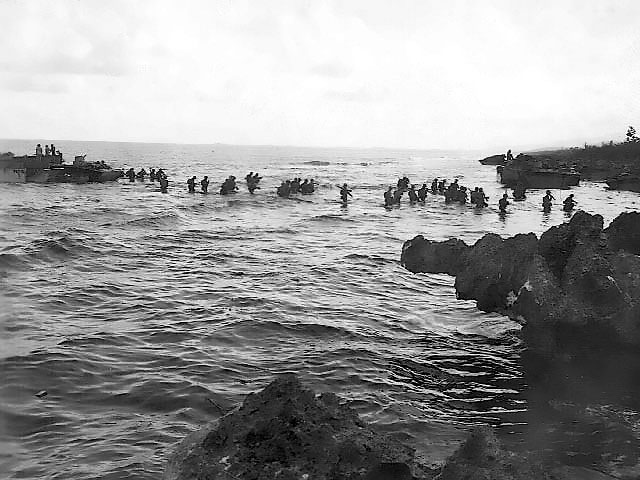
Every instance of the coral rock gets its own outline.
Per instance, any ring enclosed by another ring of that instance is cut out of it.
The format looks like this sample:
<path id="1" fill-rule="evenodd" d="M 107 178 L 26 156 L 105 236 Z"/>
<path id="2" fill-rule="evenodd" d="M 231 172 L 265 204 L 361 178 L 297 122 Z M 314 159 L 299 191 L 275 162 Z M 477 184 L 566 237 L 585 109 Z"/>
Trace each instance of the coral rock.
<path id="1" fill-rule="evenodd" d="M 454 239 L 443 242 L 431 242 L 419 236 L 404 244 L 402 256 L 402 265 L 414 272 L 445 272 L 456 275 L 455 289 L 459 299 L 475 299 L 480 310 L 502 312 L 525 325 L 521 333 L 529 348 L 548 356 L 585 353 L 594 348 L 600 349 L 633 348 L 640 346 L 640 236 L 640 213 L 623 213 L 604 231 L 602 216 L 577 211 L 570 222 L 549 229 L 538 239 L 532 234 L 503 239 L 496 234 L 487 234 L 470 247 L 458 247 L 462 242 Z"/>
<path id="2" fill-rule="evenodd" d="M 359 480 L 414 479 L 425 478 L 421 467 L 415 462 L 413 449 L 376 432 L 359 419 L 355 411 L 342 404 L 334 394 L 328 393 L 316 396 L 314 392 L 303 387 L 296 376 L 288 375 L 277 378 L 261 392 L 248 395 L 242 406 L 202 431 L 186 438 L 178 447 L 169 461 L 164 476 L 165 480 L 215 480 L 219 479 L 286 480 L 335 480 L 342 479 Z"/>

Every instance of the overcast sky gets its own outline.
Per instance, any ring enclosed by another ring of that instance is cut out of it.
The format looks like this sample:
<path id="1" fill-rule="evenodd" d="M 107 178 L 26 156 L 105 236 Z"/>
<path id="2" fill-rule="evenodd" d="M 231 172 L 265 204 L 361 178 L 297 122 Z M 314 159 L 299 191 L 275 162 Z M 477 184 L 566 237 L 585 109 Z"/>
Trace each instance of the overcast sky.
<path id="1" fill-rule="evenodd" d="M 307 1 L 75 0 L 0 0 L 0 137 L 13 138 L 163 142 L 451 148 L 552 145 L 623 138 L 628 124 L 640 125 L 640 1 L 510 1 L 401 1 Z"/>

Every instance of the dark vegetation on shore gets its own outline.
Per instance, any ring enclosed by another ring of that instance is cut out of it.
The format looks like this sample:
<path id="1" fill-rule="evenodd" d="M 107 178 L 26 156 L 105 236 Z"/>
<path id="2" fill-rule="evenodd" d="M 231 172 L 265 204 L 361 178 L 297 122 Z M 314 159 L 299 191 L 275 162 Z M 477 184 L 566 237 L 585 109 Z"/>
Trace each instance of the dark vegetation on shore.
<path id="1" fill-rule="evenodd" d="M 627 175 L 640 176 L 640 139 L 636 134 L 634 127 L 630 126 L 627 132 L 625 142 L 603 142 L 599 145 L 590 145 L 586 143 L 581 147 L 575 147 L 524 152 L 519 154 L 518 159 L 526 158 L 530 165 L 536 165 L 541 168 L 567 171 L 572 170 L 580 174 L 581 179 L 600 181 L 605 181 L 621 175 Z M 479 161 L 486 165 L 504 165 L 508 163 L 505 154 L 497 154 L 485 158 Z"/>
<path id="2" fill-rule="evenodd" d="M 627 132 L 625 142 L 603 142 L 599 145 L 590 145 L 585 143 L 583 147 L 573 147 L 565 149 L 530 152 L 527 154 L 541 160 L 552 168 L 572 167 L 581 174 L 581 179 L 598 180 L 605 180 L 624 173 L 640 174 L 640 139 L 636 134 L 634 127 L 630 126 Z"/>

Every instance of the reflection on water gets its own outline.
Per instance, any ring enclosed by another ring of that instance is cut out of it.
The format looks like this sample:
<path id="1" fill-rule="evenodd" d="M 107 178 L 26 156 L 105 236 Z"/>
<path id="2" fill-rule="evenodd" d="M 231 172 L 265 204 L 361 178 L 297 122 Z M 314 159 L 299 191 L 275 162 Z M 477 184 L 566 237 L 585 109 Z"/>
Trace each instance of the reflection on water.
<path id="1" fill-rule="evenodd" d="M 266 147 L 192 146 L 68 142 L 63 151 L 88 153 L 88 159 L 103 159 L 117 166 L 162 167 L 170 173 L 170 193 L 161 195 L 156 184 L 123 182 L 109 185 L 0 185 L 0 271 L 3 293 L 0 387 L 0 470 L 7 478 L 157 478 L 170 446 L 189 432 L 217 417 L 281 372 L 299 372 L 310 387 L 342 394 L 369 421 L 428 452 L 430 459 L 441 460 L 455 447 L 469 425 L 489 422 L 518 444 L 528 431 L 531 397 L 522 372 L 521 345 L 514 334 L 518 326 L 501 316 L 477 311 L 473 302 L 456 301 L 452 278 L 445 275 L 413 275 L 398 264 L 402 243 L 420 232 L 432 240 L 456 236 L 472 243 L 488 231 L 506 235 L 531 231 L 539 233 L 568 219 L 558 206 L 545 215 L 540 207 L 541 192 L 531 191 L 524 202 L 513 202 L 507 215 L 499 216 L 496 202 L 504 191 L 496 181 L 495 168 L 474 161 L 484 156 L 451 152 L 305 149 Z M 483 186 L 491 204 L 482 213 L 468 206 L 446 205 L 440 196 L 428 196 L 426 204 L 383 209 L 382 192 L 402 174 L 421 184 L 437 177 L 460 177 L 460 184 Z M 587 183 L 574 190 L 580 208 L 603 214 L 607 223 L 621 211 L 635 209 L 637 194 L 605 191 L 602 184 Z M 264 176 L 260 189 L 252 196 L 243 188 L 233 196 L 186 194 L 186 177 L 209 175 L 213 192 L 229 174 L 242 179 L 249 169 Z M 314 178 L 321 184 L 317 193 L 300 201 L 277 198 L 274 193 L 282 178 Z M 588 454 L 590 429 L 571 431 L 579 454 Z M 354 201 L 341 207 L 336 185 L 348 182 L 353 189 Z M 0 150 L 27 151 L 30 145 L 4 142 Z M 605 405 L 595 400 L 590 406 L 600 420 Z M 559 433 L 562 421 L 544 413 Z M 635 426 L 635 409 L 627 408 L 626 418 Z M 614 404 L 607 413 L 624 414 Z M 33 395 L 43 389 L 49 394 L 41 399 Z"/>

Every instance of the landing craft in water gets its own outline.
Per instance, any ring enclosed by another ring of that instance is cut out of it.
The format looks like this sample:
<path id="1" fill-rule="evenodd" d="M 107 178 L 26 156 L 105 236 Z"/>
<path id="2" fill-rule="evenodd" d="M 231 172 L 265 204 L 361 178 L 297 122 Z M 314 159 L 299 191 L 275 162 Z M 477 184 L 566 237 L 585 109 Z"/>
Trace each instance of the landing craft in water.
<path id="1" fill-rule="evenodd" d="M 103 161 L 95 162 L 87 162 L 84 155 L 75 157 L 73 164 L 64 164 L 62 154 L 48 155 L 30 155 L 16 156 L 10 152 L 0 154 L 0 183 L 80 183 L 95 182 L 99 183 L 116 180 L 125 174 L 121 169 L 113 169 Z"/>

